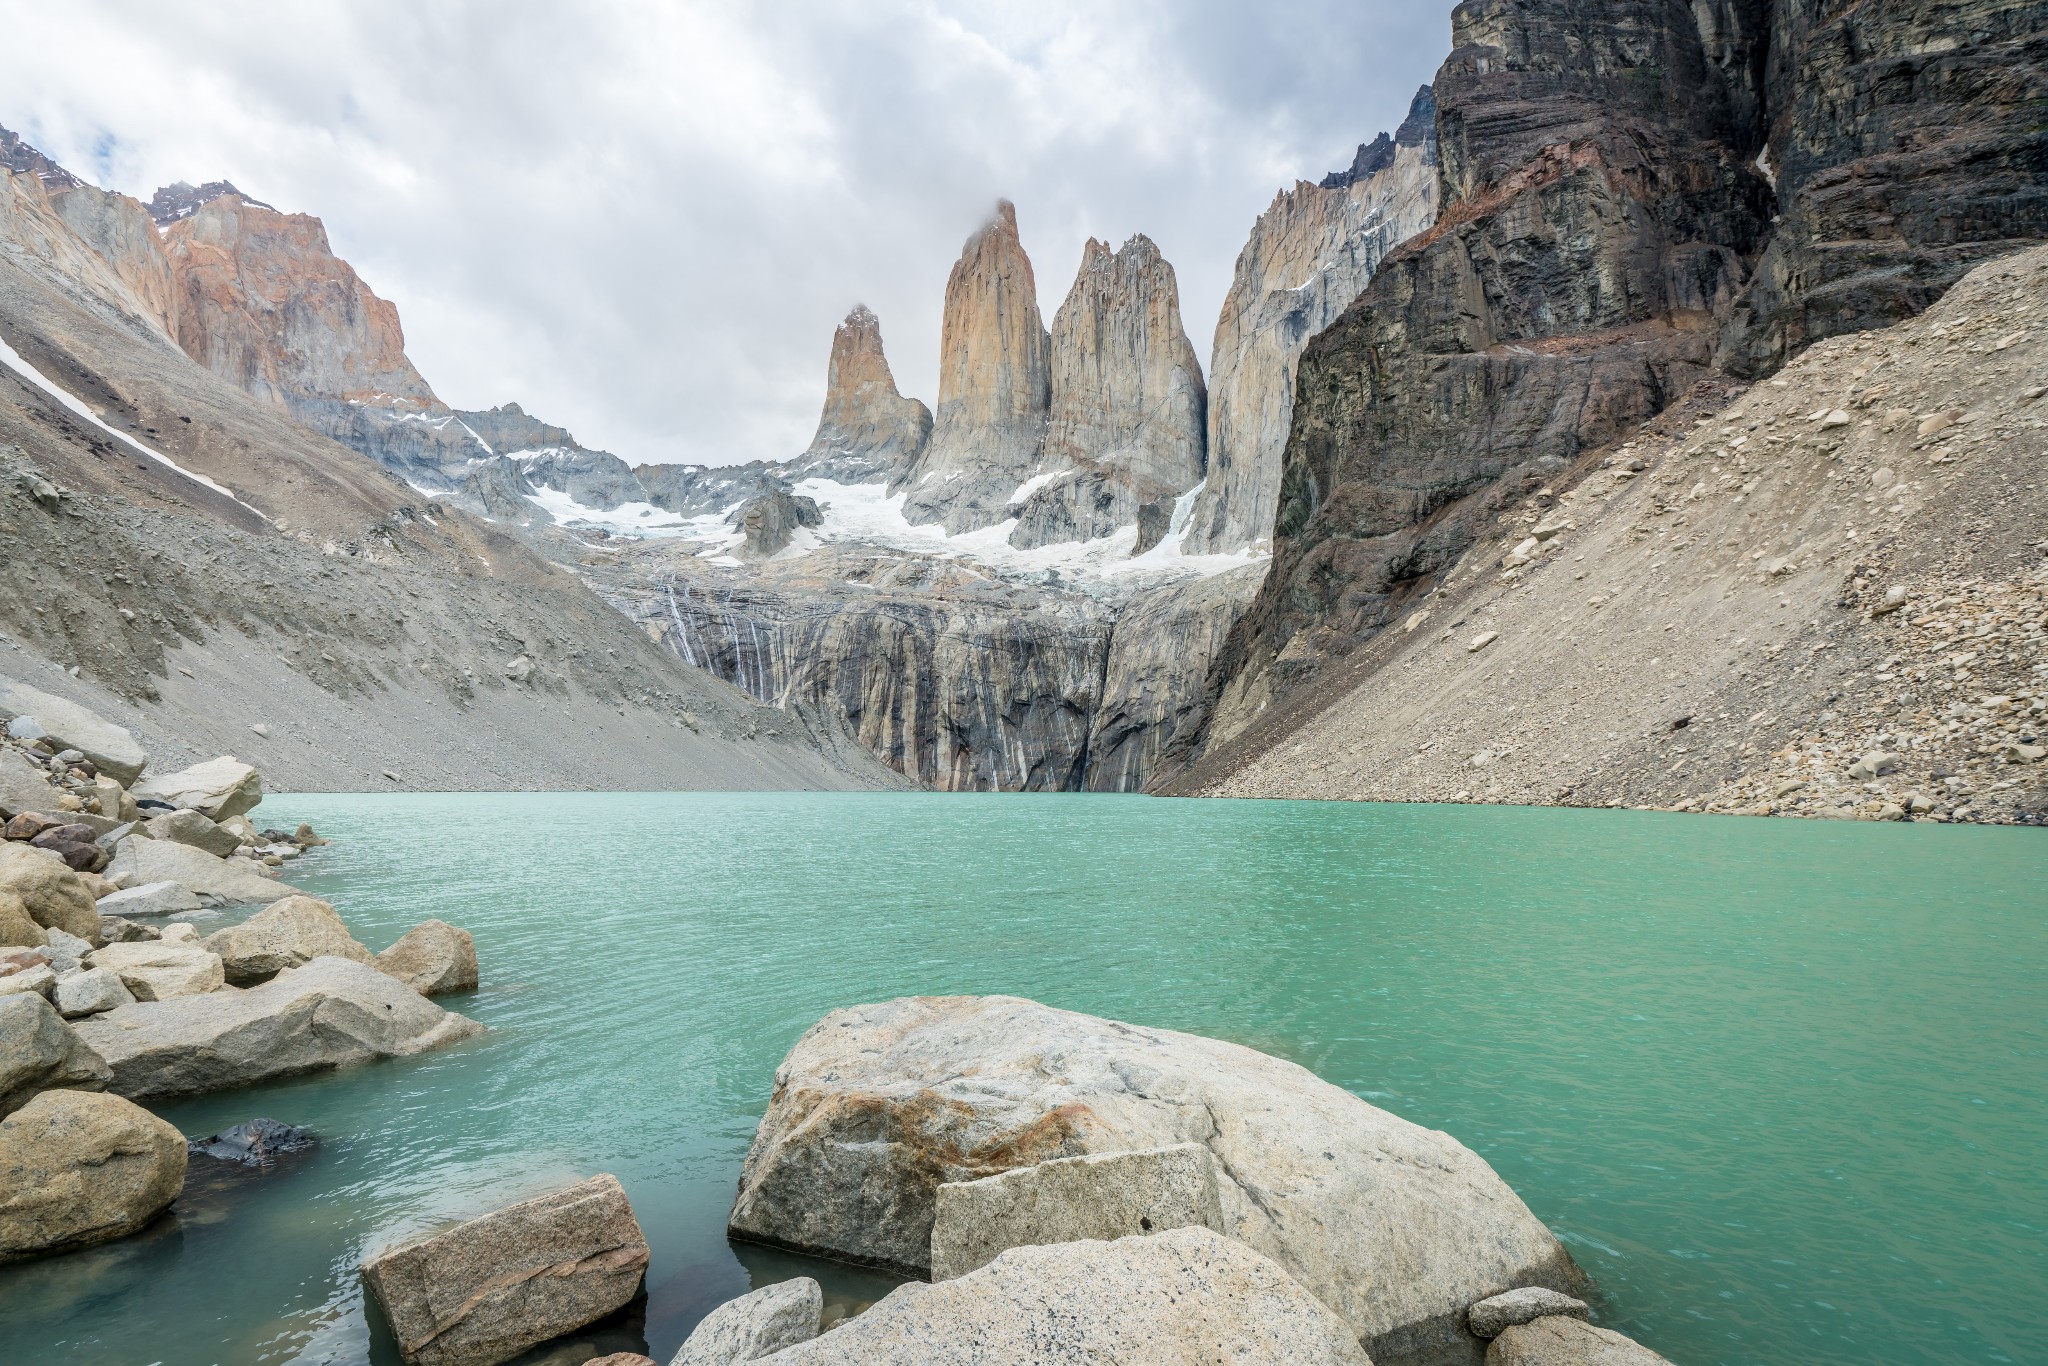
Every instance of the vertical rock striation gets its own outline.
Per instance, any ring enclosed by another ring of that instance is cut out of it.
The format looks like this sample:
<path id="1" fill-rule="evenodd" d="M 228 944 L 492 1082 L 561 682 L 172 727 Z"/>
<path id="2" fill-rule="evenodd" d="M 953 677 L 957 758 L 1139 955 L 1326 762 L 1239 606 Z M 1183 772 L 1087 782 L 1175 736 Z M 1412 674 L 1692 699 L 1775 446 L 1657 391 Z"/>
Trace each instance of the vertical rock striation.
<path id="1" fill-rule="evenodd" d="M 1050 407 L 1050 339 L 1040 316 L 1031 264 L 1019 240 L 1014 205 L 1000 200 L 994 218 L 970 238 L 949 276 L 943 311 L 939 397 L 929 441 L 919 462 L 894 487 L 908 490 L 904 510 L 914 523 L 942 523 L 950 534 L 985 527 L 1003 520 L 1013 494 L 1037 469 Z"/>
<path id="2" fill-rule="evenodd" d="M 1140 554 L 1163 535 L 1175 498 L 1198 482 L 1203 472 L 1206 390 L 1198 360 L 1182 326 L 1175 275 L 1154 244 L 1141 233 L 1113 253 L 1106 243 L 1089 238 L 1075 282 L 1055 316 L 1050 342 L 1051 414 L 1038 472 L 1051 475 L 1020 502 L 1010 543 L 1023 548 L 1098 538 L 1135 523 L 1142 529 L 1137 549 Z"/>
<path id="3" fill-rule="evenodd" d="M 1303 181 L 1280 193 L 1255 225 L 1241 254 L 1216 327 L 1212 350 L 1207 428 L 1207 481 L 1192 510 L 1183 544 L 1190 553 L 1228 553 L 1266 542 L 1270 536 L 1293 400 L 1296 364 L 1305 345 L 1361 293 L 1381 261 L 1394 246 L 1432 225 L 1437 201 L 1435 106 L 1429 86 L 1419 90 L 1399 131 L 1361 146 L 1352 166 L 1313 185 Z"/>
<path id="4" fill-rule="evenodd" d="M 863 482 L 879 476 L 893 479 L 912 469 L 932 431 L 933 416 L 921 401 L 902 396 L 898 389 L 884 351 L 879 318 L 864 305 L 857 305 L 835 331 L 828 367 L 826 395 L 816 433 L 799 462 L 805 471 L 845 482 Z"/>

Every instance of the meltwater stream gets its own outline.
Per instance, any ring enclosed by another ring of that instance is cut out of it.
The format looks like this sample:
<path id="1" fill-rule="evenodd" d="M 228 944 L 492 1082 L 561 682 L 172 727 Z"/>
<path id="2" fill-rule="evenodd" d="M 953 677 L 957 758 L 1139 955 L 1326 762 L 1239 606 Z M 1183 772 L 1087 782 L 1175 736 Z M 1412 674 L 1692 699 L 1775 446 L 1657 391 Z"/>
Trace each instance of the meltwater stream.
<path id="1" fill-rule="evenodd" d="M 1228 1038 L 1297 1061 L 1382 1107 L 1453 1134 L 1489 1160 L 1603 1286 L 1602 1319 L 1682 1364 L 2041 1361 L 2048 1262 L 2048 837 L 2037 831 L 1770 821 L 1590 811 L 1035 796 L 615 795 L 274 796 L 268 823 L 310 821 L 337 840 L 294 879 L 337 905 L 373 949 L 430 915 L 475 931 L 485 987 L 448 1002 L 492 1026 L 486 1039 L 424 1058 L 157 1107 L 190 1135 L 260 1114 L 313 1127 L 326 1141 L 311 1158 L 257 1179 L 196 1176 L 173 1216 L 138 1238 L 79 1255 L 0 1268 L 0 1359 L 117 1365 L 396 1361 L 387 1339 L 366 1321 L 354 1264 L 393 1237 L 600 1170 L 622 1178 L 654 1249 L 646 1305 L 555 1354 L 567 1364 L 629 1346 L 666 1361 L 702 1312 L 753 1284 L 819 1267 L 727 1244 L 722 1222 L 776 1063 L 802 1030 L 834 1006 L 913 993 L 1012 993 L 1083 1011 Z M 831 1295 L 854 1304 L 887 1291 L 884 1280 L 826 1270 Z"/>

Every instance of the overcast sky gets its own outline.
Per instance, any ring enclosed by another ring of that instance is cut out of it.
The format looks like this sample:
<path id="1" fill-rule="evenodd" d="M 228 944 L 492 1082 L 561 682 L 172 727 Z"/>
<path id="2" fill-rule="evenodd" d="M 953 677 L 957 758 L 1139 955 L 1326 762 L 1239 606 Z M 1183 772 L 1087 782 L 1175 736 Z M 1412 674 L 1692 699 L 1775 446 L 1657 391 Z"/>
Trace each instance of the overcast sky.
<path id="1" fill-rule="evenodd" d="M 832 326 L 857 301 L 876 309 L 900 387 L 933 401 L 943 284 L 962 243 L 1001 195 L 1015 200 L 1048 321 L 1074 276 L 1084 239 L 1151 235 L 1178 271 L 1186 327 L 1204 361 L 1237 250 L 1277 188 L 1348 164 L 1357 143 L 1395 125 L 1448 50 L 1450 0 L 1152 0 L 1009 3 L 791 0 L 781 4 L 364 0 L 333 3 L 0 0 L 0 121 L 85 178 L 145 198 L 161 183 L 225 178 L 279 208 L 321 216 L 336 250 L 401 311 L 411 357 L 446 402 L 474 408 L 511 400 L 630 460 L 728 462 L 795 455 L 815 426 Z"/>

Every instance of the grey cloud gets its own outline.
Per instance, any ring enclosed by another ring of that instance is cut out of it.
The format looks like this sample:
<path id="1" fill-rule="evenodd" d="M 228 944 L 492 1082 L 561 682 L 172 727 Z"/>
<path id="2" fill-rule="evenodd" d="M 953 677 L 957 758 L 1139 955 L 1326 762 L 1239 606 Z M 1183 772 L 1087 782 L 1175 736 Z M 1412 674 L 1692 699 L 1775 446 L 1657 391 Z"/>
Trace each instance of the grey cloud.
<path id="1" fill-rule="evenodd" d="M 38 60 L 11 71 L 0 120 L 97 182 L 144 197 L 162 182 L 227 178 L 278 207 L 320 215 L 337 250 L 402 311 L 413 359 L 449 402 L 478 407 L 511 399 L 628 458 L 721 463 L 794 454 L 814 425 L 832 327 L 856 300 L 878 311 L 900 385 L 932 400 L 942 290 L 957 248 L 1000 194 L 1016 201 L 1048 316 L 1065 292 L 1086 238 L 1148 233 L 1177 267 L 1187 328 L 1205 359 L 1217 309 L 1250 222 L 1282 185 L 1347 164 L 1355 144 L 1396 123 L 1448 48 L 1450 2 L 1037 3 L 537 4 L 380 0 L 290 7 L 231 0 L 204 6 L 91 0 L 56 6 L 0 0 L 0 26 Z"/>

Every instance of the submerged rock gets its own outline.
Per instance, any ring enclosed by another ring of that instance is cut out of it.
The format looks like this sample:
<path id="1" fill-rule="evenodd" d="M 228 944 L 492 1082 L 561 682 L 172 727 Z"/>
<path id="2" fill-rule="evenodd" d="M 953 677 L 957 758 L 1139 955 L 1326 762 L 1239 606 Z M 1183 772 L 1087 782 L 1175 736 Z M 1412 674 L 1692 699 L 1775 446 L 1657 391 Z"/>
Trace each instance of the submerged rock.
<path id="1" fill-rule="evenodd" d="M 1577 1290 L 1585 1279 L 1561 1245 L 1485 1162 L 1451 1138 L 1381 1111 L 1295 1065 L 1232 1044 L 1069 1013 L 1011 997 L 911 998 L 833 1012 L 804 1035 L 776 1073 L 775 1091 L 746 1161 L 729 1227 L 732 1235 L 921 1274 L 929 1272 L 937 1188 L 1059 1158 L 1197 1143 L 1212 1153 L 1225 1232 L 1268 1256 L 1347 1321 L 1370 1352 L 1392 1358 L 1468 1349 L 1466 1306 L 1522 1284 Z"/>
<path id="2" fill-rule="evenodd" d="M 256 987 L 118 1008 L 79 1023 L 80 1037 L 112 1067 L 111 1089 L 136 1099 L 195 1094 L 385 1058 L 408 1056 L 482 1033 L 483 1025 L 440 1008 L 370 966 L 339 958 L 321 958 Z"/>
<path id="3" fill-rule="evenodd" d="M 382 1308 L 406 1361 L 424 1366 L 488 1366 L 596 1320 L 625 1305 L 638 1293 L 649 1257 L 648 1246 L 617 1178 L 601 1175 L 382 1252 L 362 1263 L 363 1280 Z"/>
<path id="4" fill-rule="evenodd" d="M 721 1305 L 699 1323 L 669 1366 L 730 1366 L 756 1360 L 817 1337 L 821 1329 L 823 1303 L 822 1288 L 815 1279 L 800 1277 L 760 1289 Z"/>
<path id="5" fill-rule="evenodd" d="M 32 992 L 0 997 L 0 1117 L 12 1113 L 42 1091 L 59 1088 L 95 1091 L 105 1089 L 112 1075 L 106 1062 L 62 1020 L 53 1006 L 40 995 Z"/>
<path id="6" fill-rule="evenodd" d="M 1318 1366 L 1371 1366 L 1347 1324 L 1264 1255 L 1206 1228 L 1186 1228 L 1154 1236 L 1012 1249 L 976 1272 L 939 1284 L 907 1284 L 831 1332 L 769 1358 L 779 1366 L 1003 1366 L 1025 1362 L 1142 1362 L 1149 1366 L 1206 1366 L 1221 1361 Z"/>
<path id="7" fill-rule="evenodd" d="M 69 1251 L 133 1234 L 151 1222 L 176 1199 L 183 1187 L 187 1158 L 183 1139 L 172 1126 L 122 1097 L 68 1090 L 44 1092 L 0 1123 L 0 1262 Z"/>
<path id="8" fill-rule="evenodd" d="M 204 1138 L 189 1140 L 189 1153 L 252 1167 L 268 1166 L 279 1156 L 309 1150 L 317 1145 L 317 1136 L 310 1129 L 265 1118 L 256 1118 Z"/>

